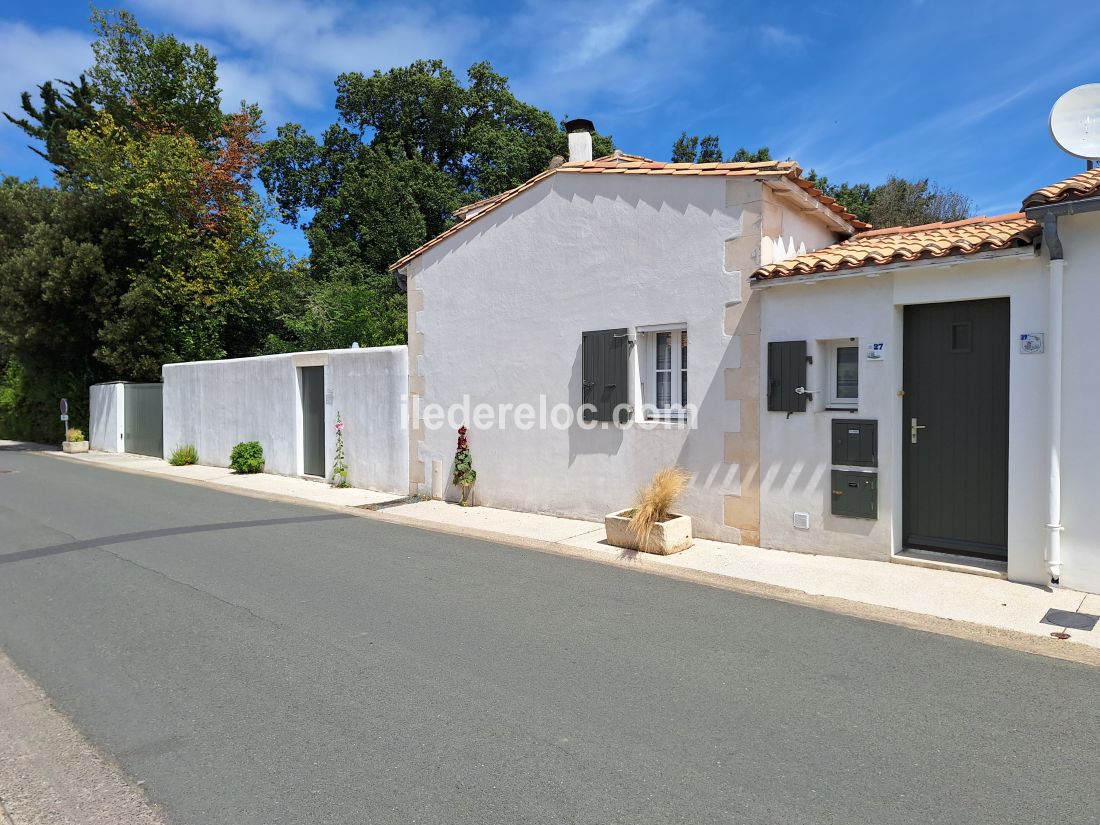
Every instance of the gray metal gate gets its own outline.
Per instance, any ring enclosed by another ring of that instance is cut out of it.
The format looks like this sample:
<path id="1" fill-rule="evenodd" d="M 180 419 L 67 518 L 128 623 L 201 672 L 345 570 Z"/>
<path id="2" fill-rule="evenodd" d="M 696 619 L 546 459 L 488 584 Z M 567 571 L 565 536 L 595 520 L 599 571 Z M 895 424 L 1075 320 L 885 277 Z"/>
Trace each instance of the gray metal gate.
<path id="1" fill-rule="evenodd" d="M 303 464 L 303 474 L 323 477 L 326 475 L 325 458 L 325 395 L 324 368 L 319 366 L 300 368 L 301 384 Z"/>
<path id="2" fill-rule="evenodd" d="M 162 384 L 126 384 L 124 388 L 124 414 L 123 427 L 125 452 L 154 456 L 159 458 L 163 456 L 163 431 Z"/>

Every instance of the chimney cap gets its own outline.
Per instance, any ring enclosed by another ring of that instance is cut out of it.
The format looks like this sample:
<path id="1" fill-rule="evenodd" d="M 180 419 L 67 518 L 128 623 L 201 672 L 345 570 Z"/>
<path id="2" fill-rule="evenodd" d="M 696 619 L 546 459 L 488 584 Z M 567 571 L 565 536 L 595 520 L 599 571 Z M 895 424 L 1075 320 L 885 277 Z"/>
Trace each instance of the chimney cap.
<path id="1" fill-rule="evenodd" d="M 564 128 L 567 133 L 584 132 L 595 132 L 594 123 L 590 120 L 582 118 L 576 118 L 568 121 L 564 123 Z"/>

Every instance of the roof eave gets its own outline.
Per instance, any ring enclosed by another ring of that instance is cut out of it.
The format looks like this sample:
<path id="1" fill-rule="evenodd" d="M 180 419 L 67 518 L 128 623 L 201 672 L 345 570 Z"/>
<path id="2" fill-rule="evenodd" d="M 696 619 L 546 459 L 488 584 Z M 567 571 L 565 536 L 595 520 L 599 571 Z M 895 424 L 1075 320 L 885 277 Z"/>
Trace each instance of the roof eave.
<path id="1" fill-rule="evenodd" d="M 808 284 L 862 277 L 872 278 L 900 271 L 920 268 L 931 269 L 951 268 L 972 261 L 983 261 L 1010 258 L 1022 258 L 1036 255 L 1035 245 L 1023 245 L 972 253 L 957 253 L 936 257 L 926 257 L 908 261 L 897 261 L 885 264 L 856 266 L 838 270 L 799 275 L 781 276 L 769 278 L 757 278 L 755 274 L 749 279 L 751 288 L 758 289 L 795 284 Z"/>
<path id="2" fill-rule="evenodd" d="M 1100 211 L 1100 194 L 1085 198 L 1072 198 L 1027 206 L 1022 210 L 1029 219 L 1037 220 L 1048 215 L 1060 216 Z"/>
<path id="3" fill-rule="evenodd" d="M 820 218 L 835 232 L 851 236 L 860 231 L 855 225 L 811 195 L 804 189 L 788 177 L 779 178 L 760 178 L 763 185 L 773 190 L 795 198 L 805 206 L 804 211 L 815 215 Z"/>

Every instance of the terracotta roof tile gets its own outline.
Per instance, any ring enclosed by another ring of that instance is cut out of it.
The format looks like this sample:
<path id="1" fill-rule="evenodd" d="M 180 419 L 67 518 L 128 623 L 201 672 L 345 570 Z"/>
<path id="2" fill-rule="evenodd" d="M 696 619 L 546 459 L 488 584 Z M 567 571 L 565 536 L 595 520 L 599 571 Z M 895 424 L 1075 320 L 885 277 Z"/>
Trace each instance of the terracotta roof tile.
<path id="1" fill-rule="evenodd" d="M 714 176 L 784 178 L 791 180 L 830 211 L 857 229 L 867 228 L 868 224 L 861 222 L 833 199 L 826 196 L 809 181 L 801 177 L 801 170 L 797 163 L 790 161 L 687 163 L 673 163 L 654 161 L 646 157 L 618 153 L 588 161 L 567 162 L 538 174 L 519 186 L 496 195 L 456 209 L 454 215 L 466 218 L 406 255 L 389 267 L 390 271 L 400 269 L 414 259 L 470 224 L 553 174 L 636 174 L 690 176 Z"/>
<path id="2" fill-rule="evenodd" d="M 1100 196 L 1100 166 L 1093 169 L 1039 189 L 1032 193 L 1024 200 L 1022 208 L 1027 209 L 1033 207 Z"/>
<path id="3" fill-rule="evenodd" d="M 755 271 L 751 279 L 761 281 L 808 275 L 837 273 L 862 267 L 962 255 L 1031 245 L 1040 230 L 1039 224 L 1026 218 L 1021 212 L 993 217 L 980 217 L 947 223 L 937 223 L 913 227 L 894 227 L 865 231 L 839 243 L 788 260 L 767 265 Z"/>

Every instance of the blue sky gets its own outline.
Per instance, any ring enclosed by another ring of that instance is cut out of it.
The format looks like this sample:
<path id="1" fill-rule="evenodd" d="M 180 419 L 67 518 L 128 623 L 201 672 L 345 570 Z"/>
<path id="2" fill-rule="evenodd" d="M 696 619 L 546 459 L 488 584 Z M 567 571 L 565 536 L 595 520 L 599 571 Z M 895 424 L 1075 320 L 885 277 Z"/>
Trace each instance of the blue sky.
<path id="1" fill-rule="evenodd" d="M 508 76 L 517 95 L 560 116 L 589 117 L 625 151 L 666 160 L 679 131 L 720 134 L 724 149 L 765 146 L 837 180 L 880 182 L 889 174 L 930 178 L 973 197 L 979 215 L 1014 211 L 1029 190 L 1083 170 L 1084 162 L 1061 153 L 1048 137 L 1047 116 L 1054 100 L 1071 86 L 1100 81 L 1100 2 L 1081 0 L 1044 4 L 997 0 L 898 0 L 894 2 L 691 2 L 687 0 L 605 0 L 400 2 L 315 2 L 311 0 L 125 0 L 145 27 L 207 44 L 219 58 L 226 107 L 243 98 L 261 104 L 270 127 L 292 119 L 317 132 L 334 120 L 332 81 L 340 71 L 383 69 L 428 57 L 441 57 L 457 70 L 484 58 Z M 3 0 L 0 4 L 0 110 L 15 112 L 20 91 L 52 77 L 72 78 L 91 62 L 86 2 Z M 23 135 L 6 122 L 0 123 L 0 172 L 27 177 L 49 173 L 28 149 Z M 283 229 L 279 239 L 299 255 L 307 251 L 298 233 Z"/>

